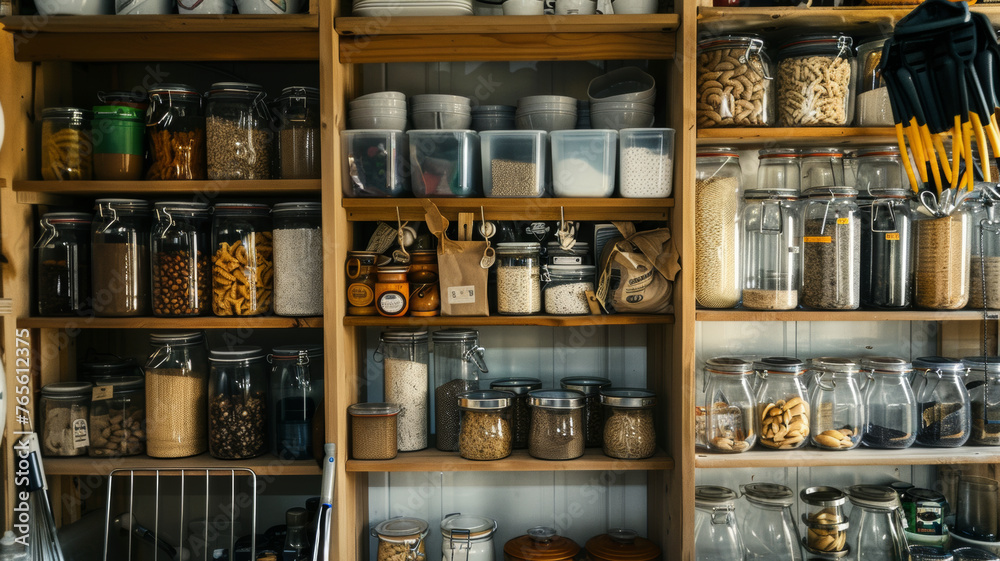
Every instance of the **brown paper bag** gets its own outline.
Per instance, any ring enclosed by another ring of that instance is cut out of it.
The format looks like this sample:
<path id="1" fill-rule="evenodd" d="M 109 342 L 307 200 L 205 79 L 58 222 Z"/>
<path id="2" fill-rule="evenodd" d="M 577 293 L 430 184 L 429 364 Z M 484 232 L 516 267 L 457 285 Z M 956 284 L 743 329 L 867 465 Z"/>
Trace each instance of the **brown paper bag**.
<path id="1" fill-rule="evenodd" d="M 637 233 L 632 222 L 613 222 L 623 236 L 612 239 L 604 247 L 600 261 L 600 279 L 597 295 L 599 303 L 609 312 L 628 313 L 669 313 L 673 311 L 671 299 L 674 278 L 680 269 L 678 261 L 679 257 L 668 228 L 661 228 Z"/>
<path id="2" fill-rule="evenodd" d="M 488 245 L 486 241 L 458 241 L 449 239 L 446 234 L 449 221 L 442 216 L 438 208 L 429 201 L 424 201 L 425 218 L 428 228 L 439 240 L 437 252 L 442 316 L 489 316 L 489 310 L 487 294 L 488 268 L 481 268 L 481 261 Z"/>

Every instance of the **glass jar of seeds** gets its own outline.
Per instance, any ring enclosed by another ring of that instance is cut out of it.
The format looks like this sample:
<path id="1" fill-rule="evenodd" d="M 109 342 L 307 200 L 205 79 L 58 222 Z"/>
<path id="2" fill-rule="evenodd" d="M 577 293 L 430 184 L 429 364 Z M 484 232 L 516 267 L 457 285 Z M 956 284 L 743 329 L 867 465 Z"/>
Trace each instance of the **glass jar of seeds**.
<path id="1" fill-rule="evenodd" d="M 969 445 L 980 445 L 995 446 L 1000 445 L 1000 357 L 996 356 L 963 357 L 963 362 L 969 369 L 969 375 L 965 387 L 969 388 L 971 407 L 971 420 L 972 432 L 968 441 Z"/>
<path id="2" fill-rule="evenodd" d="M 497 265 L 496 274 L 497 312 L 502 315 L 527 315 L 541 312 L 540 259 L 540 244 L 536 242 L 518 243 L 510 242 L 497 244 L 496 249 Z"/>
<path id="3" fill-rule="evenodd" d="M 267 451 L 267 373 L 264 350 L 257 346 L 235 346 L 210 350 L 211 369 L 208 392 L 208 429 L 209 451 L 213 457 L 221 459 L 246 459 L 258 456 Z"/>
<path id="4" fill-rule="evenodd" d="M 274 314 L 285 316 L 318 316 L 323 314 L 323 250 L 321 220 L 321 206 L 319 202 L 289 202 L 275 204 L 272 210 L 273 221 L 274 271 Z"/>
<path id="5" fill-rule="evenodd" d="M 182 332 L 178 333 L 150 333 L 150 344 L 153 349 L 143 368 L 146 381 L 147 422 L 147 455 L 159 458 L 175 458 L 191 456 L 205 452 L 207 448 L 207 428 L 209 363 L 203 332 Z"/>
<path id="6" fill-rule="evenodd" d="M 144 382 L 143 376 L 121 376 L 96 379 L 90 406 L 88 428 L 90 435 L 90 443 L 87 454 L 92 457 L 114 457 L 138 455 L 145 452 L 146 433 L 146 416 Z"/>
<path id="7" fill-rule="evenodd" d="M 712 451 L 726 453 L 737 453 L 744 452 L 752 448 L 757 438 L 754 416 L 757 409 L 749 378 L 753 371 L 753 363 L 739 358 L 719 357 L 707 360 L 704 367 L 704 381 L 707 385 L 704 406 L 707 413 L 705 435 L 708 447 Z"/>
<path id="8" fill-rule="evenodd" d="M 857 364 L 851 359 L 831 357 L 812 358 L 808 374 L 814 377 L 810 395 L 810 409 L 812 413 L 810 421 L 810 441 L 812 445 L 825 450 L 847 450 L 856 448 L 861 442 L 863 434 L 865 407 L 858 379 L 859 370 Z"/>
<path id="9" fill-rule="evenodd" d="M 370 534 L 378 539 L 378 543 L 376 561 L 426 561 L 426 548 L 425 541 L 428 531 L 428 523 L 422 519 L 406 517 L 396 517 L 384 521 L 376 525 Z"/>
<path id="10" fill-rule="evenodd" d="M 265 314 L 271 310 L 274 270 L 271 217 L 268 205 L 255 203 L 221 203 L 214 206 L 212 245 L 214 252 L 212 257 L 213 311 L 216 316 L 252 316 Z"/>
<path id="11" fill-rule="evenodd" d="M 759 442 L 765 449 L 779 450 L 788 450 L 801 448 L 809 443 L 810 408 L 805 378 L 806 366 L 805 362 L 793 357 L 768 357 L 760 359 L 753 365 L 760 382 L 756 392 L 757 414 Z"/>
<path id="12" fill-rule="evenodd" d="M 149 90 L 149 107 L 146 113 L 146 123 L 151 164 L 146 174 L 146 180 L 202 180 L 206 178 L 206 145 L 205 118 L 202 112 L 202 96 L 189 86 L 181 84 L 159 84 Z"/>
<path id="13" fill-rule="evenodd" d="M 468 392 L 479 389 L 479 375 L 489 373 L 484 358 L 485 350 L 479 343 L 479 334 L 477 330 L 456 328 L 437 330 L 433 335 L 434 354 L 435 390 L 434 394 L 436 447 L 443 451 L 459 451 L 459 396 Z"/>
<path id="14" fill-rule="evenodd" d="M 603 442 L 602 436 L 604 421 L 600 395 L 602 391 L 611 387 L 611 379 L 600 377 L 575 376 L 560 379 L 560 388 L 577 391 L 586 396 L 586 400 L 583 414 L 584 418 L 584 439 L 587 447 L 597 447 L 602 446 Z"/>
<path id="15" fill-rule="evenodd" d="M 860 268 L 861 222 L 858 216 L 857 191 L 846 187 L 822 187 L 808 190 L 805 195 L 808 199 L 804 212 L 803 231 L 803 257 L 802 261 L 803 277 L 801 303 L 812 308 L 848 310 L 857 309 L 860 304 Z"/>
<path id="16" fill-rule="evenodd" d="M 733 308 L 741 302 L 741 231 L 740 224 L 742 196 L 742 175 L 737 152 L 730 148 L 705 148 L 697 153 L 695 192 L 695 231 L 699 232 L 695 255 L 695 296 L 698 305 L 707 308 Z"/>
<path id="17" fill-rule="evenodd" d="M 276 147 L 276 174 L 278 179 L 312 179 L 320 177 L 320 106 L 319 89 L 310 87 L 298 86 L 291 86 L 283 89 L 280 95 L 275 102 L 278 129 Z"/>
<path id="18" fill-rule="evenodd" d="M 801 210 L 796 190 L 773 188 L 772 189 L 747 191 L 744 197 L 743 223 L 744 237 L 744 271 L 742 301 L 745 308 L 757 310 L 790 310 L 798 307 L 799 293 L 801 282 Z"/>
<path id="19" fill-rule="evenodd" d="M 323 347 L 318 345 L 300 345 L 276 346 L 267 358 L 272 365 L 269 378 L 269 439 L 271 443 L 271 453 L 280 458 L 299 460 L 314 458 L 312 428 L 317 409 L 322 402 L 324 382 L 323 377 Z"/>
<path id="20" fill-rule="evenodd" d="M 220 82 L 212 85 L 207 95 L 205 114 L 206 118 L 207 166 L 208 179 L 256 180 L 270 179 L 272 162 L 272 134 L 270 128 L 269 112 L 265 101 L 266 95 L 262 87 L 255 84 L 232 82 Z"/>
<path id="21" fill-rule="evenodd" d="M 542 388 L 541 380 L 534 378 L 513 377 L 495 380 L 490 383 L 490 389 L 501 390 L 514 394 L 512 401 L 513 449 L 523 449 L 528 447 L 531 412 L 528 402 L 528 392 Z"/>
<path id="22" fill-rule="evenodd" d="M 137 316 L 148 315 L 150 306 L 149 211 L 147 201 L 133 199 L 98 199 L 95 203 L 97 214 L 91 224 L 91 285 L 95 316 Z"/>
<path id="23" fill-rule="evenodd" d="M 582 456 L 585 449 L 585 435 L 583 414 L 586 400 L 586 396 L 580 392 L 572 390 L 551 390 L 542 389 L 529 392 L 528 402 L 531 407 L 532 414 L 531 418 L 528 450 L 532 457 L 551 460 L 569 460 Z"/>
<path id="24" fill-rule="evenodd" d="M 65 457 L 86 455 L 90 439 L 88 424 L 89 413 L 92 391 L 92 385 L 88 382 L 56 382 L 45 385 L 41 390 L 39 416 L 41 426 L 39 433 L 42 455 Z"/>
<path id="25" fill-rule="evenodd" d="M 542 274 L 542 280 L 544 284 L 545 313 L 552 315 L 585 315 L 590 313 L 587 292 L 594 292 L 594 283 L 595 267 L 591 265 L 547 265 Z"/>
<path id="26" fill-rule="evenodd" d="M 91 255 L 91 215 L 87 213 L 59 212 L 43 214 L 41 220 L 42 233 L 35 245 L 36 287 L 38 299 L 37 309 L 38 315 L 47 316 L 82 314 L 91 304 L 91 273 L 90 269 Z"/>
<path id="27" fill-rule="evenodd" d="M 918 422 L 916 443 L 924 446 L 941 447 L 953 447 L 962 446 L 969 439 L 971 430 L 971 406 L 969 394 L 964 383 L 964 379 L 968 373 L 968 367 L 960 360 L 954 358 L 935 356 L 916 358 L 913 363 L 915 375 L 914 392 L 917 404 Z"/>
<path id="28" fill-rule="evenodd" d="M 641 459 L 651 457 L 656 451 L 656 436 L 653 415 L 653 408 L 656 403 L 656 398 L 654 393 L 644 389 L 608 388 L 600 390 L 600 398 L 604 411 L 604 420 L 602 440 L 603 453 L 610 457 L 622 459 Z"/>
<path id="29" fill-rule="evenodd" d="M 211 291 L 209 280 L 211 272 L 210 258 L 209 211 L 206 203 L 176 201 L 172 202 L 157 202 L 154 206 L 156 221 L 152 229 L 151 244 L 152 307 L 154 315 L 168 317 L 200 315 L 208 310 Z"/>
<path id="30" fill-rule="evenodd" d="M 864 385 L 865 415 L 865 427 L 862 442 L 866 447 L 880 449 L 900 449 L 909 447 L 915 442 L 917 431 L 917 407 L 915 397 L 908 378 L 912 372 L 912 366 L 908 361 L 891 357 L 867 357 L 860 360 L 861 369 L 867 379 Z"/>
<path id="31" fill-rule="evenodd" d="M 352 452 L 352 458 L 358 460 L 384 460 L 396 458 L 397 453 L 397 418 L 401 409 L 398 405 L 389 403 L 358 403 L 348 406 L 348 413 L 351 418 Z"/>
<path id="32" fill-rule="evenodd" d="M 512 450 L 513 430 L 511 423 L 511 407 L 513 394 L 499 390 L 478 390 L 465 393 L 457 398 L 460 412 L 460 428 L 458 440 L 458 449 L 461 457 L 472 460 L 496 460 L 509 456 Z"/>
<path id="33" fill-rule="evenodd" d="M 967 208 L 961 205 L 946 216 L 928 216 L 921 212 L 915 213 L 915 250 L 916 254 L 914 292 L 915 305 L 922 308 L 935 309 L 959 309 L 965 307 L 969 300 L 972 222 Z"/>
<path id="34" fill-rule="evenodd" d="M 398 450 L 403 452 L 421 450 L 428 446 L 429 409 L 428 334 L 426 330 L 395 330 L 383 332 L 373 358 L 377 362 L 381 362 L 383 366 L 384 399 L 390 403 L 398 404 L 401 408 L 398 420 Z"/>

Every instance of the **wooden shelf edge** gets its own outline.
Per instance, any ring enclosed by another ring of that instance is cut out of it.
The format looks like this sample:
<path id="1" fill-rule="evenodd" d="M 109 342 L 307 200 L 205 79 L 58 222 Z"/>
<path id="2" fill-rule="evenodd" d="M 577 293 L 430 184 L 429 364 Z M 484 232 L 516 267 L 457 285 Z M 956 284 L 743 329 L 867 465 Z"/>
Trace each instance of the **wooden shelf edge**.
<path id="1" fill-rule="evenodd" d="M 452 16 L 448 17 L 412 16 L 387 18 L 371 17 L 336 17 L 334 23 L 336 32 L 343 37 L 379 35 L 444 35 L 550 33 L 675 32 L 681 23 L 678 14 L 648 14 L 643 15 L 583 15 L 561 16 L 556 15 L 540 16 Z"/>
<path id="2" fill-rule="evenodd" d="M 697 139 L 699 145 L 713 144 L 762 147 L 767 146 L 803 145 L 803 144 L 832 146 L 847 145 L 896 143 L 895 130 L 891 127 L 771 127 L 769 128 L 706 128 L 698 130 Z"/>
<path id="3" fill-rule="evenodd" d="M 247 328 L 251 329 L 290 328 L 322 328 L 324 323 L 322 317 L 280 317 L 276 316 L 258 317 L 236 317 L 232 318 L 216 317 L 197 317 L 175 318 L 147 317 L 98 318 L 82 316 L 80 317 L 28 317 L 18 318 L 17 323 L 18 328 L 90 329 L 236 329 Z"/>
<path id="4" fill-rule="evenodd" d="M 537 471 L 632 471 L 669 470 L 674 468 L 673 459 L 667 456 L 665 452 L 659 451 L 651 458 L 640 460 L 621 460 L 606 456 L 598 449 L 588 449 L 581 458 L 564 461 L 543 460 L 532 458 L 526 450 L 515 450 L 509 458 L 493 461 L 477 461 L 461 458 L 457 452 L 444 452 L 430 449 L 414 452 L 400 452 L 394 460 L 346 460 L 346 472 L 514 472 Z"/>
<path id="5" fill-rule="evenodd" d="M 133 195 L 140 193 L 145 196 L 164 194 L 202 194 L 208 199 L 229 195 L 244 194 L 265 194 L 278 191 L 283 194 L 298 192 L 319 194 L 321 190 L 321 179 L 311 180 L 274 180 L 252 181 L 220 180 L 177 180 L 155 181 L 60 181 L 34 180 L 14 180 L 12 189 L 18 193 L 37 193 L 62 196 L 93 196 L 105 194 L 126 194 Z"/>
<path id="6" fill-rule="evenodd" d="M 786 467 L 790 466 L 803 467 L 815 467 L 885 465 L 936 465 L 959 464 L 988 464 L 1000 462 L 1000 447 L 974 447 L 966 446 L 954 448 L 925 448 L 916 446 L 902 450 L 879 450 L 864 448 L 842 451 L 824 451 L 811 448 L 793 451 L 774 451 L 756 450 L 735 454 L 715 454 L 699 451 L 695 455 L 695 468 L 735 468 Z"/>
<path id="7" fill-rule="evenodd" d="M 657 315 L 651 314 L 610 314 L 598 316 L 585 315 L 577 316 L 487 316 L 457 317 L 451 316 L 386 318 L 379 316 L 345 316 L 343 324 L 350 327 L 407 327 L 411 328 L 445 326 L 538 326 L 561 327 L 612 325 L 668 324 L 674 323 L 674 316 L 670 314 Z"/>
<path id="8" fill-rule="evenodd" d="M 90 475 L 107 476 L 116 469 L 154 470 L 195 470 L 209 468 L 216 469 L 245 468 L 252 469 L 257 475 L 284 476 L 321 475 L 321 469 L 315 460 L 287 460 L 271 455 L 267 455 L 247 460 L 222 460 L 214 458 L 206 453 L 194 457 L 175 459 L 154 458 L 146 456 L 123 457 L 119 458 L 79 457 L 43 457 L 44 469 L 48 475 Z"/>
<path id="9" fill-rule="evenodd" d="M 478 215 L 481 208 L 489 220 L 558 220 L 564 214 L 566 220 L 653 220 L 668 220 L 675 199 L 575 198 L 519 198 L 515 199 L 493 198 L 376 199 L 356 198 L 344 198 L 342 204 L 347 213 L 347 221 L 360 221 L 397 220 L 397 210 L 403 220 L 424 220 L 424 202 L 433 202 L 447 219 L 455 220 L 459 212 L 472 212 Z"/>
<path id="10" fill-rule="evenodd" d="M 930 311 L 914 310 L 896 311 L 874 310 L 838 311 L 808 310 L 777 311 L 728 310 L 696 310 L 695 321 L 865 321 L 974 321 L 983 319 L 982 310 Z M 993 320 L 1000 319 L 1000 311 L 989 311 L 988 319 Z"/>
<path id="11" fill-rule="evenodd" d="M 142 15 L 44 16 L 40 15 L 10 16 L 0 19 L 0 26 L 9 32 L 54 33 L 175 33 L 210 32 L 233 33 L 245 33 L 287 31 L 319 31 L 319 14 L 257 15 L 248 14 L 210 15 L 171 15 Z"/>

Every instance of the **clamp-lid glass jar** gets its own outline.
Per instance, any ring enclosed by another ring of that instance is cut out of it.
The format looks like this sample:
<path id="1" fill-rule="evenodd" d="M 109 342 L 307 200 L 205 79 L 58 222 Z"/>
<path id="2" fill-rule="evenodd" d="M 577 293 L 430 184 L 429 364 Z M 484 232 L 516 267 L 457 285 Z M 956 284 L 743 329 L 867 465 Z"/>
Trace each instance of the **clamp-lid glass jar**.
<path id="1" fill-rule="evenodd" d="M 513 394 L 512 403 L 513 449 L 523 449 L 528 447 L 531 412 L 528 402 L 528 392 L 542 388 L 542 382 L 538 378 L 514 377 L 494 380 L 490 383 L 490 389 L 503 390 Z"/>
<path id="2" fill-rule="evenodd" d="M 496 244 L 497 265 L 496 276 L 497 310 L 500 315 L 526 315 L 541 312 L 540 257 L 540 244 L 536 242 L 510 242 Z"/>
<path id="3" fill-rule="evenodd" d="M 152 229 L 151 244 L 152 309 L 155 316 L 197 316 L 207 311 L 211 288 L 208 281 L 211 269 L 208 205 L 204 203 L 175 201 L 154 203 L 156 222 Z"/>
<path id="4" fill-rule="evenodd" d="M 753 364 L 757 377 L 761 380 L 756 392 L 757 411 L 759 442 L 764 448 L 785 450 L 801 448 L 809 442 L 810 408 L 805 378 L 806 366 L 805 362 L 793 357 L 765 357 Z"/>
<path id="5" fill-rule="evenodd" d="M 56 456 L 65 457 L 86 455 L 90 439 L 88 427 L 89 413 L 92 391 L 91 382 L 54 382 L 41 387 L 39 417 L 41 427 L 39 431 L 42 456 Z"/>
<path id="6" fill-rule="evenodd" d="M 206 97 L 206 110 L 207 170 L 209 179 L 256 180 L 271 179 L 271 160 L 272 134 L 264 89 L 256 84 L 233 82 L 213 83 Z"/>
<path id="7" fill-rule="evenodd" d="M 595 269 L 594 265 L 546 265 L 542 273 L 542 280 L 544 284 L 544 291 L 545 313 L 552 315 L 585 315 L 590 313 L 587 292 L 593 292 Z"/>
<path id="8" fill-rule="evenodd" d="M 212 231 L 213 297 L 212 304 L 214 314 L 218 316 L 248 316 L 261 315 L 270 312 L 274 271 L 271 217 L 268 205 L 255 203 L 221 203 L 215 205 Z"/>
<path id="9" fill-rule="evenodd" d="M 860 299 L 862 305 L 879 308 L 906 308 L 912 304 L 913 275 L 913 252 L 912 221 L 909 192 L 905 190 L 878 191 L 876 198 L 864 197 L 859 202 L 859 218 L 862 225 L 860 263 Z"/>
<path id="10" fill-rule="evenodd" d="M 916 442 L 924 446 L 943 447 L 953 447 L 962 446 L 969 438 L 971 430 L 971 407 L 969 394 L 964 383 L 964 379 L 968 372 L 968 368 L 961 360 L 949 357 L 930 356 L 917 358 L 913 362 L 913 369 L 918 376 L 915 381 L 914 388 L 919 417 Z"/>
<path id="11" fill-rule="evenodd" d="M 858 47 L 858 78 L 856 105 L 857 126 L 862 127 L 893 126 L 894 123 L 889 98 L 888 90 L 879 68 L 882 56 L 883 46 L 888 38 L 882 37 L 863 42 Z"/>
<path id="12" fill-rule="evenodd" d="M 181 332 L 177 333 L 151 333 L 150 344 L 153 350 L 144 367 L 146 382 L 147 420 L 147 453 L 151 456 L 161 458 L 174 458 L 190 456 L 202 453 L 207 449 L 207 418 L 208 406 L 207 397 L 209 366 L 203 332 Z"/>
<path id="13" fill-rule="evenodd" d="M 853 41 L 850 36 L 839 35 L 824 35 L 798 36 L 781 45 L 777 55 L 776 87 L 777 91 L 777 113 L 779 126 L 847 126 L 853 122 L 854 92 L 856 77 L 855 60 L 852 49 Z"/>
<path id="14" fill-rule="evenodd" d="M 855 448 L 860 444 L 863 434 L 865 415 L 864 399 L 861 392 L 858 377 L 859 370 L 857 364 L 851 359 L 832 357 L 820 357 L 812 359 L 809 372 L 814 376 L 814 383 L 811 389 L 810 400 L 810 407 L 812 414 L 810 421 L 810 432 L 811 444 L 822 449 L 831 450 L 846 450 Z"/>
<path id="15" fill-rule="evenodd" d="M 398 438 L 397 417 L 401 410 L 398 405 L 390 403 L 358 403 L 348 406 L 348 413 L 351 417 L 352 457 L 359 460 L 379 460 L 395 458 L 398 450 L 397 443 Z"/>
<path id="16" fill-rule="evenodd" d="M 490 518 L 479 516 L 457 513 L 449 515 L 442 519 L 440 525 L 442 536 L 442 561 L 493 561 L 495 557 L 493 538 L 498 526 L 496 521 Z"/>
<path id="17" fill-rule="evenodd" d="M 757 189 L 765 190 L 776 189 L 800 191 L 801 177 L 801 160 L 798 150 L 793 148 L 767 148 L 758 151 Z"/>
<path id="18" fill-rule="evenodd" d="M 459 451 L 459 397 L 467 392 L 480 389 L 479 375 L 489 373 L 484 358 L 485 350 L 479 343 L 479 331 L 471 329 L 454 328 L 439 330 L 433 333 L 434 354 L 435 390 L 434 396 L 436 447 L 443 451 Z"/>
<path id="19" fill-rule="evenodd" d="M 600 377 L 576 376 L 560 379 L 560 388 L 581 392 L 587 398 L 583 414 L 584 418 L 585 441 L 587 447 L 596 447 L 604 445 L 602 435 L 604 423 L 603 410 L 601 406 L 601 392 L 611 387 L 611 379 Z"/>
<path id="20" fill-rule="evenodd" d="M 579 545 L 569 538 L 557 535 L 556 530 L 550 527 L 539 526 L 537 527 L 529 528 L 525 534 L 512 539 L 505 543 L 503 550 L 505 561 L 571 561 L 576 558 L 580 550 Z"/>
<path id="21" fill-rule="evenodd" d="M 833 187 L 846 185 L 845 176 L 844 151 L 839 148 L 818 148 L 804 149 L 800 152 L 801 164 L 801 190 L 805 192 L 817 187 Z"/>
<path id="22" fill-rule="evenodd" d="M 867 381 L 864 385 L 865 413 L 866 424 L 862 441 L 866 447 L 882 449 L 894 449 L 907 448 L 915 442 L 917 431 L 917 409 L 915 397 L 909 381 L 913 365 L 902 359 L 891 357 L 866 357 L 861 360 L 860 367 L 867 377 Z"/>
<path id="23" fill-rule="evenodd" d="M 276 144 L 276 173 L 278 179 L 316 179 L 320 177 L 320 103 L 318 88 L 299 86 L 290 86 L 283 89 L 275 103 L 278 131 L 278 138 Z"/>
<path id="24" fill-rule="evenodd" d="M 970 212 L 972 229 L 972 244 L 970 266 L 970 294 L 967 307 L 974 309 L 1000 309 L 1000 207 L 990 199 L 983 199 L 979 192 L 973 191 L 962 205 Z"/>
<path id="25" fill-rule="evenodd" d="M 429 525 L 425 520 L 407 517 L 396 517 L 384 521 L 376 525 L 371 532 L 372 536 L 378 538 L 378 544 L 376 561 L 426 561 L 426 548 L 425 539 L 427 535 Z"/>
<path id="26" fill-rule="evenodd" d="M 133 199 L 98 199 L 95 203 L 96 215 L 92 223 L 91 264 L 93 303 L 95 314 L 101 316 L 139 316 L 148 314 L 150 305 L 149 213 L 147 201 Z"/>
<path id="27" fill-rule="evenodd" d="M 807 506 L 801 517 L 807 526 L 807 535 L 803 541 L 808 553 L 815 555 L 828 555 L 840 558 L 848 553 L 847 542 L 847 531 L 850 525 L 848 519 L 844 513 L 843 506 L 847 500 L 846 495 L 837 488 L 824 486 L 808 487 L 800 491 L 800 499 Z"/>
<path id="28" fill-rule="evenodd" d="M 728 487 L 701 485 L 695 487 L 694 537 L 695 549 L 695 561 L 718 561 L 724 559 L 740 560 L 745 558 L 746 553 L 743 539 L 736 518 L 736 504 L 737 494 Z"/>
<path id="29" fill-rule="evenodd" d="M 603 449 L 604 454 L 611 457 L 623 459 L 641 459 L 650 457 L 656 452 L 656 435 L 653 416 L 653 408 L 656 403 L 656 397 L 653 392 L 643 389 L 617 388 L 601 389 L 600 398 L 604 408 Z"/>
<path id="30" fill-rule="evenodd" d="M 891 487 L 870 485 L 854 485 L 847 488 L 848 498 L 852 505 L 851 523 L 847 533 L 847 545 L 848 549 L 866 557 L 870 555 L 874 559 L 905 559 L 909 554 L 907 543 L 904 533 L 904 524 L 899 496 Z"/>
<path id="31" fill-rule="evenodd" d="M 149 107 L 146 113 L 146 121 L 152 162 L 146 174 L 146 180 L 202 180 L 206 178 L 205 118 L 202 112 L 202 96 L 190 86 L 180 84 L 159 84 L 149 90 Z"/>
<path id="32" fill-rule="evenodd" d="M 757 405 L 751 387 L 749 377 L 753 370 L 753 363 L 739 358 L 717 357 L 705 361 L 703 383 L 707 384 L 704 404 L 706 412 L 706 439 L 709 449 L 716 452 L 733 453 L 745 452 L 753 446 L 757 439 L 755 418 Z"/>
<path id="33" fill-rule="evenodd" d="M 964 357 L 962 360 L 969 370 L 969 375 L 965 385 L 969 391 L 971 406 L 971 419 L 972 431 L 968 443 L 974 445 L 1000 445 L 1000 356 L 977 356 L 975 357 Z"/>
<path id="34" fill-rule="evenodd" d="M 743 251 L 744 275 L 742 293 L 742 301 L 745 308 L 757 310 L 791 310 L 798 306 L 798 297 L 801 284 L 801 239 L 802 217 L 797 191 L 789 189 L 768 189 L 764 190 L 750 190 L 745 193 L 742 226 L 744 232 Z"/>
<path id="35" fill-rule="evenodd" d="M 41 114 L 42 123 L 41 146 L 41 177 L 46 180 L 91 180 L 93 173 L 93 146 L 91 130 L 92 111 L 71 107 L 50 107 L 43 110 Z"/>
<path id="36" fill-rule="evenodd" d="M 323 245 L 321 221 L 321 206 L 319 202 L 288 202 L 275 204 L 272 210 L 273 221 L 274 307 L 275 314 L 285 316 L 318 316 L 323 314 Z"/>
<path id="37" fill-rule="evenodd" d="M 428 334 L 426 330 L 394 330 L 382 332 L 379 345 L 375 352 L 374 361 L 383 363 L 384 398 L 386 402 L 398 404 L 402 409 L 398 419 L 398 451 L 412 451 L 424 449 L 428 446 L 429 409 L 428 342 Z"/>
<path id="38" fill-rule="evenodd" d="M 323 396 L 323 347 L 316 345 L 289 345 L 274 348 L 268 359 L 271 364 L 269 395 L 269 434 L 272 454 L 278 457 L 299 460 L 313 458 L 312 424 L 317 408 L 321 405 Z"/>
<path id="39" fill-rule="evenodd" d="M 786 561 L 802 561 L 801 538 L 792 513 L 792 508 L 796 501 L 795 493 L 787 486 L 771 483 L 754 483 L 740 486 L 741 493 L 748 500 L 740 522 L 741 530 L 749 559 L 780 559 Z"/>
<path id="40" fill-rule="evenodd" d="M 547 265 L 593 265 L 593 259 L 590 253 L 590 244 L 586 242 L 575 241 L 571 248 L 564 249 L 558 241 L 547 242 L 545 255 Z"/>
<path id="41" fill-rule="evenodd" d="M 801 302 L 807 306 L 820 309 L 857 309 L 860 304 L 860 260 L 861 228 L 856 200 L 857 190 L 845 187 L 822 187 L 809 190 L 806 194 L 808 200 L 804 212 L 803 237 L 803 280 Z"/>
<path id="42" fill-rule="evenodd" d="M 96 180 L 142 180 L 145 149 L 145 112 L 134 108 L 122 106 L 94 106 L 92 126 L 93 150 L 93 175 Z"/>
<path id="43" fill-rule="evenodd" d="M 528 446 L 529 454 L 535 458 L 554 460 L 569 460 L 582 456 L 585 449 L 585 431 L 583 421 L 583 414 L 586 398 L 581 392 L 573 390 L 553 390 L 541 389 L 528 392 L 528 400 L 532 413 Z"/>
<path id="44" fill-rule="evenodd" d="M 146 422 L 144 380 L 142 376 L 115 377 L 96 379 L 89 414 L 90 445 L 87 454 L 92 457 L 113 457 L 139 455 L 145 452 L 146 430 Z"/>
<path id="45" fill-rule="evenodd" d="M 209 451 L 213 457 L 224 459 L 246 459 L 258 456 L 267 451 L 267 376 L 264 350 L 257 346 L 235 346 L 225 348 L 211 349 L 209 356 L 211 367 L 208 392 L 208 429 Z"/>
<path id="46" fill-rule="evenodd" d="M 635 530 L 624 528 L 611 528 L 606 533 L 595 536 L 585 543 L 586 561 L 654 561 L 660 559 L 661 555 L 660 547 L 650 540 L 639 536 Z"/>
<path id="47" fill-rule="evenodd" d="M 42 234 L 34 246 L 37 267 L 36 286 L 38 298 L 37 311 L 42 316 L 82 314 L 90 305 L 91 291 L 91 217 L 90 213 L 65 212 L 43 213 L 41 220 Z"/>
<path id="48" fill-rule="evenodd" d="M 458 438 L 458 451 L 463 458 L 474 460 L 496 460 L 509 456 L 512 450 L 513 431 L 511 424 L 511 406 L 513 394 L 499 390 L 478 390 L 464 393 L 457 398 L 460 415 L 460 428 Z"/>
<path id="49" fill-rule="evenodd" d="M 763 39 L 755 35 L 729 35 L 704 39 L 698 42 L 697 73 L 697 85 L 698 95 L 697 116 L 699 128 L 734 126 L 765 127 L 774 125 L 773 72 L 771 62 L 766 53 Z"/>
<path id="50" fill-rule="evenodd" d="M 741 231 L 742 175 L 737 152 L 730 148 L 705 148 L 697 153 L 695 191 L 695 231 L 699 232 L 695 257 L 695 295 L 698 305 L 708 308 L 732 308 L 739 304 L 741 295 Z"/>
<path id="51" fill-rule="evenodd" d="M 922 308 L 937 309 L 959 309 L 965 307 L 969 299 L 972 238 L 972 222 L 968 208 L 964 204 L 945 216 L 926 216 L 922 213 L 914 213 L 916 234 L 915 245 L 916 261 L 915 266 L 914 297 L 915 305 Z"/>

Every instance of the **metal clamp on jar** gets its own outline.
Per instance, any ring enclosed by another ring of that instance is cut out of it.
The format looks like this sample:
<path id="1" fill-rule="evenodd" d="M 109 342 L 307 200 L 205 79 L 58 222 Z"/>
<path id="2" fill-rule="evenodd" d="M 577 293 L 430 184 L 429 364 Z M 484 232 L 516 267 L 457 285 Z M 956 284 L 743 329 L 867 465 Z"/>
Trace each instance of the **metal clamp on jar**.
<path id="1" fill-rule="evenodd" d="M 496 520 L 485 517 L 455 513 L 446 515 L 440 524 L 442 536 L 442 561 L 494 561 L 494 550 L 493 537 L 498 527 Z"/>
<path id="2" fill-rule="evenodd" d="M 735 502 L 738 496 L 732 489 L 719 486 L 695 486 L 695 510 L 694 514 L 695 524 L 695 561 L 719 561 L 725 559 L 745 559 L 744 542 L 736 520 L 736 507 Z"/>
<path id="3" fill-rule="evenodd" d="M 422 519 L 405 517 L 396 517 L 384 521 L 375 526 L 371 531 L 371 536 L 378 538 L 377 561 L 426 561 L 425 539 L 428 532 L 428 523 Z"/>

